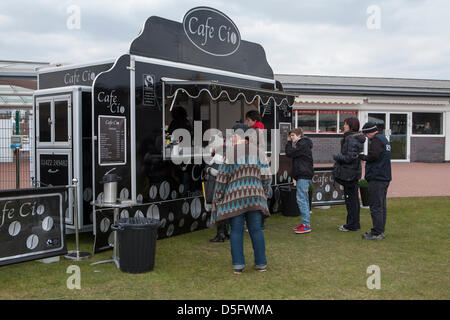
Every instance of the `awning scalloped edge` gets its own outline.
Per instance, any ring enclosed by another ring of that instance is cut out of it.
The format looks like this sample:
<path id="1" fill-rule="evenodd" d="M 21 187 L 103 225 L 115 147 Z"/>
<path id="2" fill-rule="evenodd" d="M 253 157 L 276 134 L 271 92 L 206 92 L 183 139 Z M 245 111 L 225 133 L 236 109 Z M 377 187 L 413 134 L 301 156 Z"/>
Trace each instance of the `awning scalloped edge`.
<path id="1" fill-rule="evenodd" d="M 257 97 L 261 99 L 261 103 L 264 105 L 268 104 L 270 100 L 273 100 L 276 106 L 281 106 L 285 101 L 287 105 L 291 107 L 295 103 L 289 104 L 288 98 L 282 98 L 279 104 L 273 96 L 271 96 L 265 101 L 259 94 L 254 95 L 252 100 L 248 101 L 244 93 L 240 92 L 236 95 L 235 99 L 232 99 L 226 90 L 222 90 L 215 98 L 213 95 L 208 89 L 204 88 L 200 89 L 198 95 L 193 95 L 189 93 L 186 89 L 182 88 L 178 88 L 173 94 L 166 97 L 171 99 L 177 96 L 178 92 L 182 91 L 180 92 L 187 94 L 191 98 L 195 99 L 199 97 L 203 92 L 207 92 L 213 101 L 217 101 L 224 93 L 227 96 L 229 101 L 233 103 L 237 101 L 241 95 L 247 104 L 252 104 Z"/>

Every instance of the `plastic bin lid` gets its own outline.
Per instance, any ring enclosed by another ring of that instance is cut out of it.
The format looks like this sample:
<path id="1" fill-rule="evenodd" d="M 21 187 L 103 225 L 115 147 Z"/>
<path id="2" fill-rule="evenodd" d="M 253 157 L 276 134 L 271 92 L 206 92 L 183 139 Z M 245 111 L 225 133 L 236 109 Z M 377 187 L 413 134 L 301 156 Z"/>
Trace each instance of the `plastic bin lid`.
<path id="1" fill-rule="evenodd" d="M 278 187 L 280 188 L 280 191 L 289 191 L 297 188 L 295 187 L 297 186 L 291 185 L 284 185 L 286 186 L 282 186 Z"/>
<path id="2" fill-rule="evenodd" d="M 121 181 L 121 177 L 116 174 L 110 174 L 112 173 L 103 176 L 101 181 L 100 182 L 100 183 L 104 184 L 102 183 L 116 182 Z"/>
<path id="3" fill-rule="evenodd" d="M 126 227 L 133 228 L 140 228 L 151 227 L 155 228 L 159 227 L 160 223 L 160 220 L 152 218 L 138 217 L 132 217 L 130 218 L 122 218 L 118 220 L 117 220 L 116 224 L 121 227 L 128 228 Z"/>

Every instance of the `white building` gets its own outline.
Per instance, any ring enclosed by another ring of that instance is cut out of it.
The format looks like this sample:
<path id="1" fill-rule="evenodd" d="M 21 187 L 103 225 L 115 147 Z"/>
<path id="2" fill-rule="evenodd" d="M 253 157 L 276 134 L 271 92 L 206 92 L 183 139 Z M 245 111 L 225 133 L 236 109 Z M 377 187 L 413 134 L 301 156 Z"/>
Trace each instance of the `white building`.
<path id="1" fill-rule="evenodd" d="M 339 152 L 344 119 L 350 116 L 355 116 L 360 120 L 361 126 L 368 121 L 377 123 L 391 142 L 393 160 L 408 162 L 439 162 L 450 161 L 450 80 L 435 80 L 329 76 L 287 75 L 281 74 L 274 77 L 281 82 L 286 91 L 298 93 L 294 106 L 295 114 L 293 126 L 302 127 L 308 136 L 314 140 L 314 160 L 318 163 L 333 163 L 332 155 Z"/>

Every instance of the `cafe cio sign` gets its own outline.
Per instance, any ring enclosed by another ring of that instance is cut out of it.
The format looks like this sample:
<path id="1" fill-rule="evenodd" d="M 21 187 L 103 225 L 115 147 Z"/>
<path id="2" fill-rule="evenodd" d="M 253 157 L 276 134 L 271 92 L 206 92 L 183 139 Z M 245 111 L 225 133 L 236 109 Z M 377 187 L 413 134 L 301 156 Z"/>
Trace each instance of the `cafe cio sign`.
<path id="1" fill-rule="evenodd" d="M 0 191 L 0 266 L 13 263 L 65 254 L 67 252 L 64 235 L 64 216 L 67 205 L 68 191 L 66 187 L 52 187 L 46 188 L 11 190 Z"/>
<path id="2" fill-rule="evenodd" d="M 238 50 L 241 40 L 239 30 L 230 18 L 219 11 L 212 8 L 204 7 L 196 7 L 187 12 L 183 19 L 183 27 L 186 35 L 192 44 L 205 53 L 216 56 L 227 56 L 231 55 Z"/>

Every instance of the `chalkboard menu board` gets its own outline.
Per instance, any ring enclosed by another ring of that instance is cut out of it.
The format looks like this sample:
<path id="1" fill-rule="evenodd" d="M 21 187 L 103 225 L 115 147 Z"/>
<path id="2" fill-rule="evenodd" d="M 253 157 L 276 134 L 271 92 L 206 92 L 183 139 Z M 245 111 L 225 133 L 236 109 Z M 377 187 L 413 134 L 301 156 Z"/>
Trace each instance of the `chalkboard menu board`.
<path id="1" fill-rule="evenodd" d="M 344 190 L 343 186 L 338 183 L 334 181 L 334 179 L 332 171 L 333 167 L 321 167 L 317 168 L 314 168 L 314 175 L 312 179 L 312 182 L 314 186 L 314 190 L 312 194 L 312 205 L 320 206 L 321 205 L 341 204 L 345 203 Z"/>
<path id="2" fill-rule="evenodd" d="M 269 103 L 270 104 L 264 105 L 261 108 L 261 116 L 263 117 L 273 115 L 273 104 Z"/>
<path id="3" fill-rule="evenodd" d="M 282 105 L 278 106 L 278 112 L 280 120 L 283 119 L 284 121 L 291 118 L 291 110 L 289 106 L 285 105 Z"/>
<path id="4" fill-rule="evenodd" d="M 98 133 L 99 141 L 98 145 L 99 151 L 99 165 L 119 165 L 126 164 L 126 118 L 119 116 L 99 116 L 98 121 L 99 135 Z"/>
<path id="5" fill-rule="evenodd" d="M 291 123 L 284 123 L 280 122 L 279 124 L 280 136 L 280 154 L 284 154 L 285 152 L 285 148 L 287 141 L 288 136 L 291 129 Z"/>

